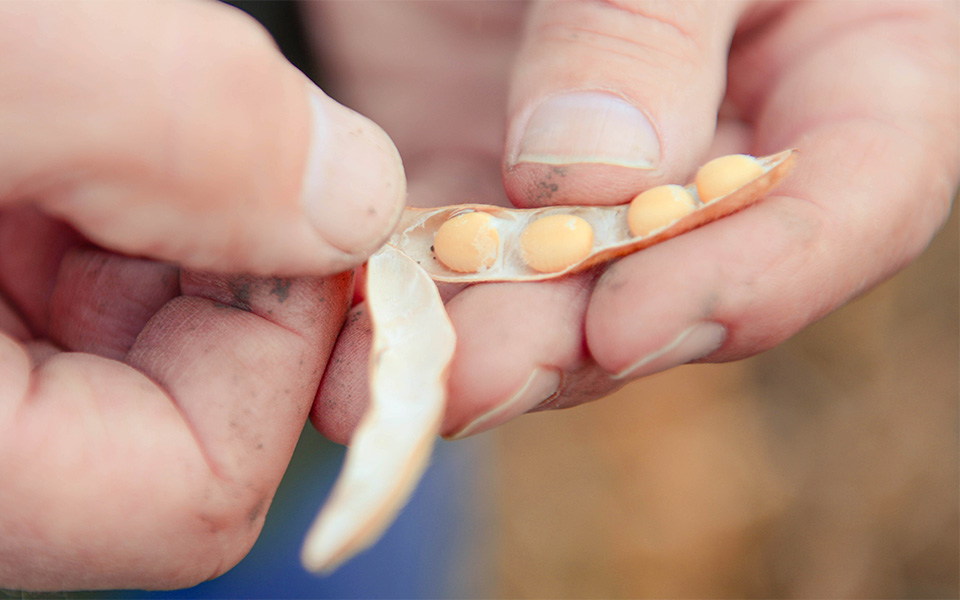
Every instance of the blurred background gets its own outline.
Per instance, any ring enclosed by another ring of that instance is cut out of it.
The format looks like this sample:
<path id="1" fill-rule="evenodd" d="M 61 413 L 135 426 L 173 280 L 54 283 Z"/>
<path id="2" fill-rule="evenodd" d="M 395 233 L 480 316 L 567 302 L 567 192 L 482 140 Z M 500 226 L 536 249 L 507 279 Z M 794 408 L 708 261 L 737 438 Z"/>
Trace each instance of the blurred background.
<path id="1" fill-rule="evenodd" d="M 308 426 L 269 514 L 262 537 L 246 560 L 225 576 L 189 590 L 165 593 L 123 592 L 115 597 L 212 598 L 418 598 L 447 597 L 508 598 L 785 597 L 956 598 L 960 592 L 960 393 L 958 221 L 956 212 L 926 254 L 906 271 L 770 352 L 739 363 L 682 367 L 632 384 L 611 397 L 579 409 L 526 416 L 495 431 L 464 442 L 440 444 L 426 478 L 396 524 L 376 546 L 328 578 L 306 574 L 298 563 L 299 543 L 343 461 L 343 449 L 326 442 Z M 295 10 L 290 3 L 237 2 L 269 27 L 291 59 L 309 73 L 310 64 L 298 41 Z"/>

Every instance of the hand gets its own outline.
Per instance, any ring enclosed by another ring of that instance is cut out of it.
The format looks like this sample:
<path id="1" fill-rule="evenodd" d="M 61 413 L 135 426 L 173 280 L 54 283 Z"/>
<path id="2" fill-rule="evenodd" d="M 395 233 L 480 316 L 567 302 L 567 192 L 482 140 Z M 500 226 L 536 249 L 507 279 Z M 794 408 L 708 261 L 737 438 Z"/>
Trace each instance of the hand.
<path id="1" fill-rule="evenodd" d="M 335 274 L 358 265 L 393 229 L 406 189 L 396 148 L 379 128 L 329 99 L 283 59 L 262 30 L 240 12 L 220 4 L 16 3 L 0 7 L 0 410 L 0 587 L 37 590 L 188 586 L 222 573 L 244 556 L 255 539 L 303 425 L 352 295 L 352 277 Z M 258 275 L 216 275 L 209 270 Z"/>
<path id="2" fill-rule="evenodd" d="M 514 205 L 621 203 L 653 184 L 688 182 L 696 167 L 715 155 L 739 152 L 762 155 L 795 146 L 801 152 L 794 174 L 761 205 L 616 262 L 603 270 L 549 283 L 502 283 L 443 290 L 458 336 L 444 434 L 458 437 L 486 430 L 528 411 L 572 406 L 601 397 L 630 380 L 691 361 L 728 362 L 767 350 L 905 266 L 923 250 L 947 216 L 958 179 L 958 47 L 956 6 L 949 3 L 646 3 L 645 2 L 539 3 L 311 4 L 318 43 L 331 60 L 347 102 L 384 125 L 406 159 L 411 204 L 503 203 L 500 179 Z M 346 442 L 366 402 L 364 357 L 369 343 L 362 304 L 340 337 L 311 419 L 326 436 Z"/>

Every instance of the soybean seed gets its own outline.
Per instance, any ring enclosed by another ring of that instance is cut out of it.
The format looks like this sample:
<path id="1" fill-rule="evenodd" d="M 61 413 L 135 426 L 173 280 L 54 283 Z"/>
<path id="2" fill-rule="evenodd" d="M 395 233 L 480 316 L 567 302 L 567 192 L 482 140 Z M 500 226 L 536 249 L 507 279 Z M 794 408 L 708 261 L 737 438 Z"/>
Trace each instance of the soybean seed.
<path id="1" fill-rule="evenodd" d="M 715 199 L 726 195 L 763 174 L 763 167 L 753 156 L 738 154 L 719 157 L 709 162 L 701 167 L 696 176 L 696 187 L 701 200 L 705 204 Z"/>
<path id="2" fill-rule="evenodd" d="M 499 234 L 493 224 L 491 215 L 484 212 L 468 212 L 449 219 L 438 228 L 434 240 L 434 251 L 439 261 L 451 270 L 464 273 L 472 273 L 492 266 L 497 259 L 499 248 Z"/>
<path id="3" fill-rule="evenodd" d="M 628 224 L 631 234 L 638 237 L 647 235 L 693 212 L 696 208 L 696 203 L 691 193 L 681 186 L 677 185 L 663 185 L 644 191 L 632 200 L 627 215 Z"/>
<path id="4" fill-rule="evenodd" d="M 542 273 L 559 272 L 581 261 L 590 254 L 593 244 L 593 230 L 590 224 L 582 218 L 571 215 L 555 214 L 543 217 L 530 224 L 521 235 L 520 242 L 524 259 L 531 268 Z"/>

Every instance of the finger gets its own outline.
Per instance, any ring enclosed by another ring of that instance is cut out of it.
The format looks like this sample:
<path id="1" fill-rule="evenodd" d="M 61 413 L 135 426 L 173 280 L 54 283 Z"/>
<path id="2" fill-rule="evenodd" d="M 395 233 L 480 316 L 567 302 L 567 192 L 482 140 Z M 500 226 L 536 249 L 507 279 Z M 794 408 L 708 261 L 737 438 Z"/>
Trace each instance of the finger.
<path id="1" fill-rule="evenodd" d="M 508 283 L 471 286 L 461 291 L 445 304 L 457 333 L 458 341 L 448 380 L 448 403 L 441 431 L 445 437 L 461 438 L 487 431 L 521 414 L 535 409 L 563 407 L 592 400 L 612 391 L 619 385 L 597 368 L 586 353 L 582 328 L 593 279 L 590 274 L 544 283 Z M 312 423 L 326 437 L 340 443 L 348 443 L 369 402 L 367 377 L 370 349 L 370 322 L 364 304 L 353 309 L 340 335 L 311 414 Z"/>
<path id="2" fill-rule="evenodd" d="M 13 308 L 7 300 L 0 296 L 0 331 L 15 340 L 22 341 L 28 340 L 32 337 L 31 332 L 22 318 Z"/>
<path id="3" fill-rule="evenodd" d="M 92 247 L 66 225 L 47 216 L 30 206 L 21 206 L 0 211 L 0 288 L 10 300 L 8 310 L 22 318 L 20 328 L 3 328 L 15 338 L 25 340 L 35 336 L 46 337 L 62 349 L 95 353 L 105 357 L 121 359 L 125 355 L 145 323 L 160 307 L 179 293 L 177 268 L 170 264 L 126 257 Z"/>
<path id="4" fill-rule="evenodd" d="M 957 131 L 959 102 L 956 83 L 944 85 L 942 80 L 957 69 L 956 33 L 927 12 L 930 6 L 909 5 L 893 15 L 870 15 L 877 5 L 856 5 L 868 26 L 848 26 L 815 45 L 806 44 L 803 60 L 784 61 L 773 71 L 759 69 L 763 76 L 774 81 L 756 102 L 755 151 L 761 153 L 776 145 L 798 146 L 800 159 L 794 173 L 771 198 L 746 211 L 617 262 L 600 281 L 587 314 L 587 344 L 600 365 L 621 379 L 639 377 L 693 360 L 723 361 L 749 356 L 780 343 L 806 325 L 894 273 L 921 252 L 946 217 L 957 178 L 958 150 L 955 136 L 942 130 Z M 779 38 L 787 33 L 809 37 L 814 31 L 784 22 L 767 30 L 774 39 L 757 38 L 760 45 L 744 52 L 759 52 L 783 40 L 788 49 L 798 41 Z M 832 31 L 831 16 L 846 12 L 812 4 L 796 5 L 795 17 L 821 22 Z M 902 18 L 910 6 L 920 7 L 910 20 Z M 914 94 L 915 89 L 937 90 L 929 94 Z"/>
<path id="5" fill-rule="evenodd" d="M 556 204 L 606 204 L 626 202 L 644 188 L 661 183 L 674 183 L 688 175 L 710 146 L 724 89 L 727 51 L 741 5 L 737 2 L 667 3 L 615 1 L 607 2 L 539 2 L 531 10 L 524 44 L 513 76 L 509 108 L 509 123 L 503 167 L 504 185 L 512 201 L 521 206 Z"/>
<path id="6" fill-rule="evenodd" d="M 61 353 L 46 359 L 31 376 L 26 352 L 7 338 L 0 340 L 0 370 L 5 382 L 0 399 L 0 473 L 6 493 L 0 495 L 0 577 L 6 585 L 27 589 L 171 588 L 191 585 L 224 572 L 245 554 L 259 533 L 267 507 L 293 450 L 334 339 L 349 302 L 350 275 L 327 279 L 228 278 L 187 272 L 180 283 L 184 295 L 166 304 L 149 322 L 128 353 L 127 364 L 84 353 Z M 89 568 L 90 555 L 111 566 L 107 571 Z"/>
<path id="7" fill-rule="evenodd" d="M 467 288 L 448 303 L 447 308 L 458 334 L 458 342 L 449 377 L 449 403 L 442 430 L 445 436 L 459 438 L 489 430 L 539 406 L 553 402 L 562 395 L 572 395 L 591 364 L 585 349 L 582 325 L 593 282 L 592 275 L 579 275 L 556 281 L 533 283 L 511 283 L 480 285 Z"/>
<path id="8" fill-rule="evenodd" d="M 26 394 L 30 383 L 30 372 L 31 364 L 29 356 L 23 346 L 5 332 L 0 332 L 0 375 L 5 383 L 0 390 L 0 423 L 7 423 L 18 405 L 18 401 Z"/>
<path id="9" fill-rule="evenodd" d="M 293 444 L 310 404 L 303 402 L 302 394 L 313 395 L 347 308 L 352 277 L 349 273 L 329 279 L 295 279 L 225 276 L 184 271 L 180 284 L 184 296 L 169 303 L 148 323 L 128 355 L 127 361 L 161 383 L 174 397 L 207 446 L 216 469 L 225 476 L 263 473 L 278 477 L 275 464 L 240 454 L 236 444 L 245 445 L 244 452 L 258 451 L 257 445 Z M 235 373 L 209 377 L 202 363 L 230 365 Z M 284 344 L 291 344 L 298 360 L 292 360 Z M 263 429 L 260 424 L 276 426 L 276 430 Z M 265 436 L 252 441 L 245 436 Z M 306 345 L 320 346 L 307 352 Z"/>
<path id="10" fill-rule="evenodd" d="M 72 249 L 64 257 L 59 269 L 56 286 L 51 297 L 49 338 L 63 348 L 70 351 L 87 352 L 119 360 L 125 356 L 148 320 L 166 303 L 179 295 L 179 268 L 172 264 L 131 258 L 92 248 Z"/>
<path id="11" fill-rule="evenodd" d="M 383 241 L 400 213 L 405 187 L 399 155 L 386 135 L 376 125 L 332 101 L 282 58 L 262 29 L 239 11 L 220 3 L 168 3 L 110 6 L 91 4 L 9 4 L 0 11 L 0 36 L 5 42 L 0 58 L 0 81 L 9 92 L 0 97 L 0 132 L 19 143 L 0 149 L 0 203 L 35 202 L 45 211 L 68 220 L 92 240 L 113 250 L 179 262 L 194 268 L 255 272 L 326 273 L 341 271 L 359 263 Z"/>
<path id="12" fill-rule="evenodd" d="M 63 256 L 74 247 L 85 244 L 84 240 L 69 226 L 48 216 L 31 206 L 18 206 L 0 210 L 0 289 L 22 316 L 25 323 L 36 336 L 45 336 L 49 330 L 50 302 Z"/>
<path id="13" fill-rule="evenodd" d="M 372 343 L 372 326 L 365 302 L 352 308 L 336 342 L 330 361 L 323 375 L 310 415 L 313 426 L 326 438 L 339 444 L 348 444 L 354 431 L 359 424 L 369 404 L 369 359 Z"/>

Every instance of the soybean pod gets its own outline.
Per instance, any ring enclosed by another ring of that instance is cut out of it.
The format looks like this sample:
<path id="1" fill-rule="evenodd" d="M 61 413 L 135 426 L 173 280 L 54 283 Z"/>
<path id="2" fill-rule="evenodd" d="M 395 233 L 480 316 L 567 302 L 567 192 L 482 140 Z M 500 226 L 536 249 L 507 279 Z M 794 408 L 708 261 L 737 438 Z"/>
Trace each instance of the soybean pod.
<path id="1" fill-rule="evenodd" d="M 399 225 L 387 243 L 417 262 L 434 281 L 463 283 L 546 280 L 582 270 L 640 250 L 742 209 L 763 197 L 791 168 L 796 151 L 786 151 L 759 159 L 743 155 L 732 155 L 718 158 L 702 167 L 695 182 L 685 186 L 669 185 L 651 189 L 637 196 L 631 203 L 612 206 L 560 206 L 531 209 L 511 209 L 486 205 L 470 204 L 428 209 L 407 208 Z M 469 221 L 477 224 L 470 228 L 456 226 L 457 236 L 446 234 L 451 225 Z"/>
<path id="2" fill-rule="evenodd" d="M 302 554 L 304 565 L 312 571 L 328 571 L 376 541 L 405 503 L 424 470 L 434 440 L 438 437 L 446 398 L 446 374 L 455 348 L 455 335 L 434 282 L 474 283 L 504 281 L 538 281 L 565 276 L 643 249 L 739 211 L 762 199 L 788 174 L 797 156 L 793 149 L 762 158 L 735 154 L 715 159 L 700 168 L 693 184 L 660 186 L 641 193 L 628 204 L 613 206 L 562 206 L 533 209 L 510 209 L 485 205 L 459 205 L 428 209 L 407 208 L 389 241 L 369 259 L 367 270 L 367 301 L 373 324 L 373 348 L 369 363 L 370 406 L 354 434 L 341 474 L 308 534 Z"/>

